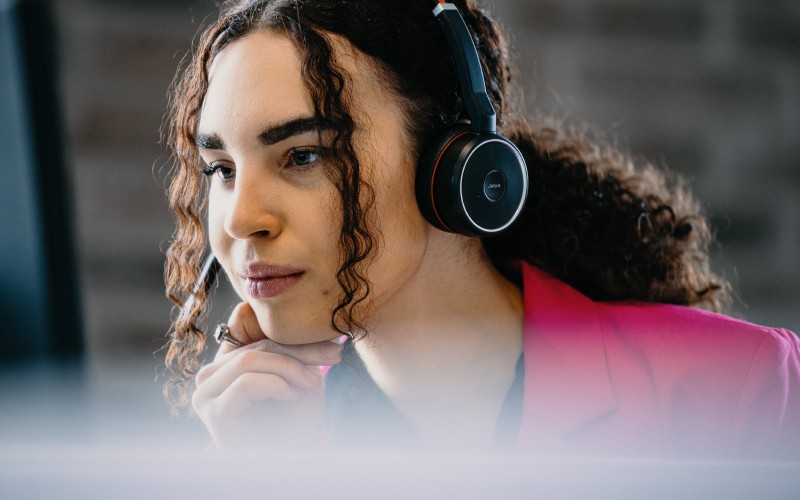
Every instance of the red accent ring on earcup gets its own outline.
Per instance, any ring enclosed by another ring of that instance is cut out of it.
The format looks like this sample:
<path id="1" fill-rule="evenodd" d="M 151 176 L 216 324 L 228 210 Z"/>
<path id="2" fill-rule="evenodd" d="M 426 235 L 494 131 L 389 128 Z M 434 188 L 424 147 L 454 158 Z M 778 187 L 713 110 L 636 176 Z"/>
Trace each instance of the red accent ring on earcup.
<path id="1" fill-rule="evenodd" d="M 459 139 L 471 131 L 467 125 L 459 125 L 450 127 L 441 132 L 423 148 L 419 159 L 415 182 L 417 202 L 424 217 L 434 226 L 445 231 L 454 232 L 443 219 L 437 207 L 437 199 L 434 188 L 436 176 L 440 171 L 442 159 L 450 146 Z"/>

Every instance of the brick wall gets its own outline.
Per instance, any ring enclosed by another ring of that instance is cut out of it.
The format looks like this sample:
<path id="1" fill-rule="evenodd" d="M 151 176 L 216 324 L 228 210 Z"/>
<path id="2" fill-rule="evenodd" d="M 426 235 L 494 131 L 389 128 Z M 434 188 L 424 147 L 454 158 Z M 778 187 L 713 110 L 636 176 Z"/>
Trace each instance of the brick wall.
<path id="1" fill-rule="evenodd" d="M 800 3 L 795 1 L 705 0 L 495 0 L 491 8 L 512 33 L 532 113 L 556 112 L 584 120 L 623 140 L 632 150 L 685 175 L 713 217 L 721 243 L 715 250 L 715 267 L 733 281 L 740 298 L 734 312 L 753 321 L 784 325 L 800 331 L 800 149 Z M 91 359 L 141 358 L 160 348 L 168 323 L 169 308 L 161 281 L 164 250 L 173 228 L 163 195 L 161 167 L 167 162 L 157 134 L 166 105 L 166 92 L 180 58 L 213 2 L 92 1 L 76 0 L 56 4 L 61 33 L 62 81 L 77 220 L 81 273 Z"/>
<path id="2" fill-rule="evenodd" d="M 714 267 L 732 281 L 738 294 L 733 313 L 753 321 L 791 326 L 795 331 L 800 325 L 800 119 L 800 3 L 794 1 L 754 2 L 747 0 L 682 0 L 653 2 L 642 0 L 561 0 L 496 1 L 492 7 L 504 22 L 520 54 L 519 66 L 523 80 L 531 82 L 529 108 L 532 113 L 556 112 L 582 119 L 623 140 L 634 154 L 640 154 L 685 176 L 712 217 L 720 243 L 714 250 Z"/>
<path id="3" fill-rule="evenodd" d="M 172 223 L 167 212 L 160 169 L 166 163 L 165 152 L 159 145 L 159 126 L 166 107 L 168 88 L 181 54 L 193 37 L 192 13 L 185 4 L 147 4 L 75 1 L 56 4 L 62 43 L 60 47 L 68 140 L 76 207 L 81 276 L 90 358 L 94 355 L 150 353 L 159 348 L 168 323 L 169 305 L 164 297 L 162 284 L 163 250 L 172 230 Z"/>

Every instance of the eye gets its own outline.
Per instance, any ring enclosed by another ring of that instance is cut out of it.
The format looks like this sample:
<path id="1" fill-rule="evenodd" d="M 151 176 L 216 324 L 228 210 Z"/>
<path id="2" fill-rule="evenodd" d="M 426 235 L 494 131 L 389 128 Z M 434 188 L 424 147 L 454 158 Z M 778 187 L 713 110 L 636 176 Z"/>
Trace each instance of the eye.
<path id="1" fill-rule="evenodd" d="M 286 163 L 286 167 L 298 170 L 307 170 L 313 168 L 322 158 L 322 153 L 320 149 L 316 148 L 296 148 L 288 152 Z"/>
<path id="2" fill-rule="evenodd" d="M 235 175 L 235 170 L 229 167 L 222 163 L 212 163 L 208 165 L 203 167 L 203 173 L 207 176 L 216 175 L 221 181 L 225 182 L 229 181 L 233 179 Z"/>

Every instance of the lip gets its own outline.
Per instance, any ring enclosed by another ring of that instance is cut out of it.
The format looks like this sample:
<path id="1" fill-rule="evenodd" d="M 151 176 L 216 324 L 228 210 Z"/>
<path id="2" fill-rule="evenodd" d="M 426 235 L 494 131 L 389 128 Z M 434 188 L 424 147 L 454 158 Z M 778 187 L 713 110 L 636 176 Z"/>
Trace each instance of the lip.
<path id="1" fill-rule="evenodd" d="M 243 265 L 240 271 L 240 276 L 246 281 L 248 294 L 255 299 L 269 299 L 277 297 L 285 292 L 299 281 L 305 274 L 304 270 L 288 267 L 268 264 L 256 263 Z"/>

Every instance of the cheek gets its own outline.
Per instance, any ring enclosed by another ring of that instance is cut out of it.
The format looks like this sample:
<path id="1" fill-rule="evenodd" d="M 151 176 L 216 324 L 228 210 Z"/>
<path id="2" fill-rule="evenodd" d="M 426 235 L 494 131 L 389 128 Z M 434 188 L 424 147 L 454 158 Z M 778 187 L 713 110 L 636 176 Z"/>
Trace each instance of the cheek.
<path id="1" fill-rule="evenodd" d="M 217 258 L 225 273 L 230 279 L 231 285 L 241 300 L 247 300 L 245 291 L 238 279 L 234 279 L 236 266 L 233 249 L 234 245 L 234 240 L 224 230 L 225 211 L 226 207 L 223 198 L 209 193 L 207 213 L 208 227 L 207 225 L 208 238 L 211 251 Z"/>
<path id="2" fill-rule="evenodd" d="M 209 193 L 208 204 L 208 228 L 209 242 L 213 251 L 218 257 L 222 257 L 228 251 L 224 243 L 224 212 L 219 198 Z"/>
<path id="3" fill-rule="evenodd" d="M 302 174 L 315 177 L 306 180 L 307 184 L 298 189 L 288 183 L 277 189 L 284 194 L 279 206 L 275 206 L 275 216 L 280 220 L 281 230 L 281 235 L 305 241 L 304 245 L 319 247 L 321 242 L 337 238 L 341 227 L 341 206 L 338 193 L 335 184 L 336 180 L 330 180 L 324 170 L 321 169 L 312 173 Z"/>
<path id="4" fill-rule="evenodd" d="M 307 218 L 307 227 L 299 230 L 301 237 L 308 241 L 313 253 L 317 255 L 325 269 L 325 273 L 330 281 L 326 286 L 325 295 L 335 296 L 338 289 L 336 283 L 336 275 L 342 262 L 342 256 L 340 242 L 343 214 L 341 204 L 337 191 L 330 189 L 319 202 L 314 214 Z"/>
<path id="5" fill-rule="evenodd" d="M 374 125 L 362 143 L 366 166 L 365 179 L 374 191 L 375 199 L 370 224 L 375 230 L 378 241 L 376 257 L 369 269 L 370 280 L 375 284 L 376 295 L 381 295 L 380 290 L 391 286 L 393 281 L 404 281 L 403 274 L 418 267 L 424 255 L 428 234 L 428 226 L 417 206 L 414 183 L 416 162 L 406 147 L 407 140 L 394 115 L 386 116 L 380 115 L 372 120 Z"/>
<path id="6" fill-rule="evenodd" d="M 376 199 L 376 214 L 385 242 L 385 246 L 390 249 L 397 243 L 420 241 L 425 235 L 425 221 L 417 206 L 414 184 L 414 167 L 409 160 L 405 159 L 401 161 L 396 161 L 394 165 L 383 165 L 376 173 L 373 183 Z M 398 157 L 403 152 L 397 152 Z"/>
<path id="7" fill-rule="evenodd" d="M 379 241 L 378 252 L 370 273 L 370 279 L 375 285 L 376 296 L 380 296 L 395 285 L 406 281 L 408 273 L 418 268 L 425 255 L 428 235 L 428 226 L 417 206 L 414 187 L 414 170 L 409 160 L 392 164 L 379 169 L 371 182 L 375 191 L 375 214 L 378 224 L 374 225 L 379 233 Z"/>

